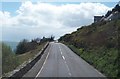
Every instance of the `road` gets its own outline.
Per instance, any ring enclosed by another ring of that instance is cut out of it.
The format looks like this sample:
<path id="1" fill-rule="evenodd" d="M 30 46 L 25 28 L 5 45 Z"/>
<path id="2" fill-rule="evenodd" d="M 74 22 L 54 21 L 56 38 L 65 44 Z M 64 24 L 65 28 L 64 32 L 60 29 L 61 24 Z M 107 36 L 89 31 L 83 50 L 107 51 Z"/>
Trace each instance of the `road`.
<path id="1" fill-rule="evenodd" d="M 106 77 L 98 71 L 93 67 L 90 65 L 80 57 L 78 56 L 65 45 L 61 43 L 57 43 L 51 42 L 45 51 L 42 57 L 32 68 L 32 69 L 27 72 L 23 77 Z"/>

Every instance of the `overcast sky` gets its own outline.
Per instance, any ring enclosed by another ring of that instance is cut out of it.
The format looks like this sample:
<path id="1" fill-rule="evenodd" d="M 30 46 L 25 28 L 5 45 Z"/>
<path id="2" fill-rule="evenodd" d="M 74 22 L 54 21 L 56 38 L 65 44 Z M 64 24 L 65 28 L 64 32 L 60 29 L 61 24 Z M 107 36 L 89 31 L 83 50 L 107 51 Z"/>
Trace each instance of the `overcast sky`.
<path id="1" fill-rule="evenodd" d="M 0 11 L 0 24 L 2 24 L 1 28 L 2 26 L 2 40 L 7 41 L 19 41 L 25 38 L 26 39 L 31 39 L 33 38 L 46 36 L 47 37 L 53 35 L 57 38 L 56 39 L 63 35 L 67 33 L 70 33 L 74 31 L 78 28 L 84 25 L 88 25 L 92 23 L 93 21 L 93 16 L 96 15 L 104 15 L 108 10 L 112 10 L 110 9 L 115 6 L 115 3 L 58 3 L 42 3 L 38 2 L 34 3 L 29 1 L 21 3 L 11 2 L 3 3 L 2 9 Z"/>

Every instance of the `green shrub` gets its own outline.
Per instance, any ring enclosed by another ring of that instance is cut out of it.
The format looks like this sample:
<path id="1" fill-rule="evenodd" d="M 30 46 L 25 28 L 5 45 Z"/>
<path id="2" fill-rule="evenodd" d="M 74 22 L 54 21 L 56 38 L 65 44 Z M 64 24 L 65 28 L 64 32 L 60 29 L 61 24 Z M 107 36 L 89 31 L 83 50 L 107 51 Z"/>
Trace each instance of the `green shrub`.
<path id="1" fill-rule="evenodd" d="M 2 74 L 2 43 L 0 41 L 0 77 Z"/>
<path id="2" fill-rule="evenodd" d="M 14 53 L 13 53 L 10 47 L 3 43 L 2 44 L 2 74 L 6 73 L 14 69 L 19 65 L 19 62 L 18 57 L 17 59 Z"/>
<path id="3" fill-rule="evenodd" d="M 105 47 L 96 48 L 96 49 L 85 50 L 82 48 L 76 48 L 75 46 L 71 45 L 70 45 L 66 43 L 68 47 L 72 50 L 78 55 L 81 57 L 90 64 L 92 65 L 102 73 L 106 75 L 108 77 L 118 77 L 119 72 L 117 71 L 119 71 L 118 68 L 119 67 L 118 64 L 119 63 L 118 58 L 119 60 L 118 54 L 118 50 L 114 48 L 109 48 L 109 49 Z"/>

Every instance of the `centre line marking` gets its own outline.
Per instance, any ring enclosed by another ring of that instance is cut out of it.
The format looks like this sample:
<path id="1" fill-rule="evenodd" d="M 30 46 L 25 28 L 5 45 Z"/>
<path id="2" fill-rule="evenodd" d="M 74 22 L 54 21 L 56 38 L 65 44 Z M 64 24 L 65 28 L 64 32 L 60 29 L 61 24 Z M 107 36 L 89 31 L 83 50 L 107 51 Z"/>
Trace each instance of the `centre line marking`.
<path id="1" fill-rule="evenodd" d="M 44 62 L 41 69 L 40 70 L 36 76 L 35 79 L 38 77 L 42 70 L 46 62 L 49 55 L 49 51 Z"/>
<path id="2" fill-rule="evenodd" d="M 65 58 L 62 54 L 62 49 L 61 51 L 60 45 L 59 47 L 62 57 L 64 60 L 66 67 L 67 67 L 69 76 L 71 77 L 71 75 L 70 70 L 65 60 Z"/>
<path id="3" fill-rule="evenodd" d="M 65 61 L 65 57 L 63 56 L 62 57 Z"/>
<path id="4" fill-rule="evenodd" d="M 69 73 L 68 72 L 69 76 L 71 76 L 70 70 L 65 60 L 65 63 Z"/>
<path id="5" fill-rule="evenodd" d="M 69 73 L 69 76 L 71 76 L 71 73 Z"/>
<path id="6" fill-rule="evenodd" d="M 59 45 L 60 52 L 62 56 L 62 51 Z"/>
<path id="7" fill-rule="evenodd" d="M 62 52 L 61 53 L 62 55 Z"/>

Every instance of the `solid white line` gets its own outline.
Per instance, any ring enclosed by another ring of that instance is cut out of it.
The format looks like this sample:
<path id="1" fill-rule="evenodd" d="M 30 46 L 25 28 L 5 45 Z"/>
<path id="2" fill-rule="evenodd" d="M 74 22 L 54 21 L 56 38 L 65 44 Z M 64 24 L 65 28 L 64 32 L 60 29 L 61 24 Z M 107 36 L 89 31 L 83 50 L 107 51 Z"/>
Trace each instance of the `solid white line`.
<path id="1" fill-rule="evenodd" d="M 49 55 L 49 51 L 44 62 L 40 70 L 36 76 L 35 79 L 38 77 L 42 70 L 46 62 Z"/>
<path id="2" fill-rule="evenodd" d="M 99 74 L 105 76 L 103 74 L 96 69 L 94 68 L 95 71 L 99 73 Z"/>
<path id="3" fill-rule="evenodd" d="M 104 75 L 100 72 L 94 67 L 88 63 L 84 60 L 83 59 L 81 60 L 87 64 L 97 72 L 102 76 L 107 77 Z"/>

